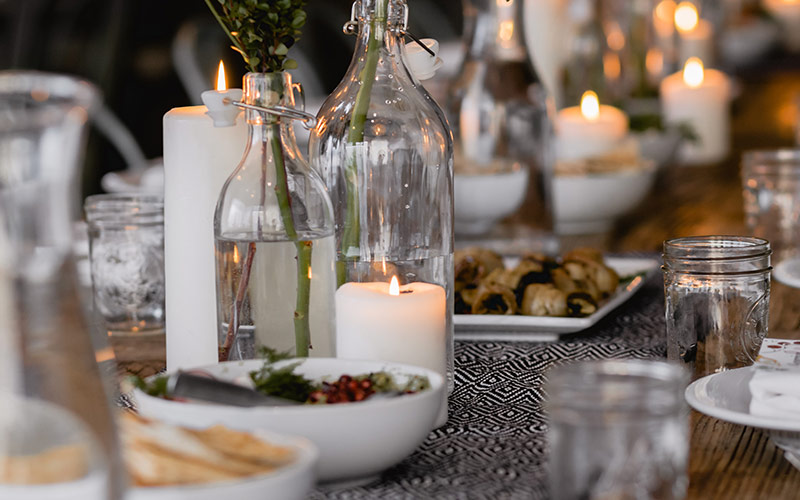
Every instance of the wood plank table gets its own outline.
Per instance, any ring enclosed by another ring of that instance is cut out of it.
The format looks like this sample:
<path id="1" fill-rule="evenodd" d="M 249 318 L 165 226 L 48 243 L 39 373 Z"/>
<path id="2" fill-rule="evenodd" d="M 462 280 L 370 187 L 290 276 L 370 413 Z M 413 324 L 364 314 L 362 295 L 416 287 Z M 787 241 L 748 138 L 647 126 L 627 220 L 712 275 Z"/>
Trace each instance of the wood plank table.
<path id="1" fill-rule="evenodd" d="M 702 167 L 673 167 L 662 173 L 652 194 L 636 212 L 621 220 L 610 234 L 564 238 L 563 247 L 591 244 L 612 251 L 660 251 L 663 240 L 675 237 L 708 234 L 747 234 L 744 224 L 738 162 L 740 152 L 745 149 L 792 145 L 794 132 L 794 98 L 800 91 L 800 70 L 765 75 L 755 72 L 741 87 L 741 97 L 736 103 L 733 128 L 734 150 L 730 160 L 721 164 Z M 765 432 L 721 421 L 692 411 L 691 420 L 690 480 L 689 499 L 787 499 L 800 497 L 800 473 L 787 462 Z M 152 338 L 147 341 L 113 339 L 122 372 L 146 376 L 164 368 L 163 338 Z M 770 330 L 772 337 L 800 338 L 800 291 L 774 282 L 772 288 Z"/>

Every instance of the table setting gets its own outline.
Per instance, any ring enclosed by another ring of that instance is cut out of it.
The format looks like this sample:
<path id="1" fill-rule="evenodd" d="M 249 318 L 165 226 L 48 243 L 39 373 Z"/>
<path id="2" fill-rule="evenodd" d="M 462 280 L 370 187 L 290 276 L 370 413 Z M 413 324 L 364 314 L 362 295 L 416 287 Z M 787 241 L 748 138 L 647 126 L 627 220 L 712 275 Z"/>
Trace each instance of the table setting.
<path id="1" fill-rule="evenodd" d="M 297 42 L 314 36 L 320 11 L 308 1 L 205 0 L 206 15 L 224 35 L 243 74 L 241 89 L 230 81 L 230 61 L 220 62 L 194 107 L 176 100 L 162 115 L 163 156 L 144 170 L 106 174 L 100 182 L 106 193 L 80 193 L 88 126 L 105 100 L 98 85 L 78 76 L 24 69 L 0 70 L 0 500 L 106 500 L 414 498 L 793 498 L 800 487 L 800 272 L 797 165 L 800 154 L 800 79 L 792 2 L 775 0 L 724 5 L 692 1 L 546 0 L 547 7 L 519 0 L 464 0 L 461 45 L 416 31 L 413 0 L 355 0 L 341 30 L 354 49 L 340 80 L 316 108 L 294 70 L 310 62 Z M 770 42 L 738 49 L 728 40 L 754 26 L 769 32 Z"/>

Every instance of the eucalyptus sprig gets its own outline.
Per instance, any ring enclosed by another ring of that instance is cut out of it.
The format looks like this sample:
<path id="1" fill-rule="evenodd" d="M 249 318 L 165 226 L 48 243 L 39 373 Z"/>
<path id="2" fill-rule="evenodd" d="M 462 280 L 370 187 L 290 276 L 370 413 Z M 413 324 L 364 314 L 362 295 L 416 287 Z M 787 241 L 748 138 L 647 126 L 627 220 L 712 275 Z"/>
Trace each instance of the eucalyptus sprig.
<path id="1" fill-rule="evenodd" d="M 232 42 L 232 48 L 241 54 L 251 72 L 277 72 L 298 67 L 296 61 L 287 57 L 288 50 L 300 39 L 301 29 L 306 21 L 305 0 L 204 0 Z"/>

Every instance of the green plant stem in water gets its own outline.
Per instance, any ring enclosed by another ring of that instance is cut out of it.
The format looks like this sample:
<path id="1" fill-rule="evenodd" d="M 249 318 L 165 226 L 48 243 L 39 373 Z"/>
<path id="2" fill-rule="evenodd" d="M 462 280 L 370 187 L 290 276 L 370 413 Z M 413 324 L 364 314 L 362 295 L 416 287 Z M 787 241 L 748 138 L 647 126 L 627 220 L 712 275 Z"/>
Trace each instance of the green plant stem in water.
<path id="1" fill-rule="evenodd" d="M 310 284 L 311 278 L 310 274 L 312 251 L 312 241 L 300 241 L 294 225 L 287 177 L 280 138 L 280 125 L 271 123 L 268 134 L 272 149 L 276 172 L 276 184 L 275 188 L 280 210 L 281 218 L 288 238 L 294 242 L 297 250 L 297 294 L 294 320 L 296 356 L 301 357 L 307 357 L 311 341 L 309 319 Z"/>
<path id="2" fill-rule="evenodd" d="M 375 15 L 371 22 L 370 32 L 365 63 L 359 75 L 360 87 L 357 94 L 350 123 L 348 139 L 352 152 L 345 171 L 345 176 L 347 196 L 347 207 L 341 244 L 342 259 L 337 262 L 337 282 L 340 287 L 346 280 L 347 267 L 345 262 L 356 258 L 348 255 L 351 248 L 358 248 L 360 244 L 360 225 L 358 163 L 359 150 L 355 146 L 363 142 L 366 118 L 370 102 L 370 96 L 375 79 L 378 61 L 386 27 L 387 17 L 388 0 L 377 0 Z"/>

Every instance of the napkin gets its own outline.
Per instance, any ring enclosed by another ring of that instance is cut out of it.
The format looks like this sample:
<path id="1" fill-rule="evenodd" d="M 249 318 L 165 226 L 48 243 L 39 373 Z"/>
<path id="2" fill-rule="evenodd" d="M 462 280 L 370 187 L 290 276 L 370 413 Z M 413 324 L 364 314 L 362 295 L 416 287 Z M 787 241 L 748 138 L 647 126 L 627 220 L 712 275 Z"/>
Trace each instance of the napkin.
<path id="1" fill-rule="evenodd" d="M 754 367 L 754 373 L 749 385 L 751 394 L 750 413 L 757 416 L 784 419 L 800 420 L 800 341 L 796 340 L 770 339 L 765 339 L 762 344 L 760 352 Z"/>

